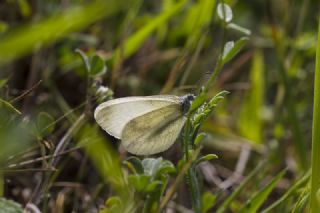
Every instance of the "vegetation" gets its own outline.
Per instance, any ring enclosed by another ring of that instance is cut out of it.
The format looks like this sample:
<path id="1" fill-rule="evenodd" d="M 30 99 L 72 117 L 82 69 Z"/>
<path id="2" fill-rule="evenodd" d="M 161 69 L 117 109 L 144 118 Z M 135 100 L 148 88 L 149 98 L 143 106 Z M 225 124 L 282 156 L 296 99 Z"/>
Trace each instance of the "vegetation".
<path id="1" fill-rule="evenodd" d="M 175 212 L 242 212 L 318 212 L 320 208 L 320 140 L 320 28 L 319 3 L 315 0 L 284 0 L 252 1 L 222 0 L 171 0 L 153 1 L 131 0 L 57 1 L 7 0 L 0 3 L 0 212 L 160 212 L 171 209 Z M 151 156 L 135 156 L 125 151 L 118 140 L 104 132 L 93 119 L 93 111 L 98 104 L 114 98 L 163 94 L 184 95 L 191 92 L 195 97 L 189 110 L 186 114 L 187 121 L 176 143 L 167 151 Z"/>

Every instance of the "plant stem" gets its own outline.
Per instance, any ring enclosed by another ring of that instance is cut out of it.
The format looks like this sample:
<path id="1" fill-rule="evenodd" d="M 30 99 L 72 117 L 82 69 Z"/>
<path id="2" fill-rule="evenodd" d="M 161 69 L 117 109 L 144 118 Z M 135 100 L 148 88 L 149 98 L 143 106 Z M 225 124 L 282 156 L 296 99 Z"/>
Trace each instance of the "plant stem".
<path id="1" fill-rule="evenodd" d="M 312 143 L 312 169 L 311 182 L 310 213 L 314 213 L 319 211 L 320 207 L 319 199 L 317 199 L 317 195 L 319 191 L 320 187 L 320 181 L 319 183 L 320 177 L 320 19 L 319 17 L 318 39 L 317 43 L 316 64 L 315 74 L 314 93 L 314 105 L 313 120 Z"/>
<path id="2" fill-rule="evenodd" d="M 0 196 L 1 198 L 4 194 L 4 176 L 2 172 L 0 174 Z"/>

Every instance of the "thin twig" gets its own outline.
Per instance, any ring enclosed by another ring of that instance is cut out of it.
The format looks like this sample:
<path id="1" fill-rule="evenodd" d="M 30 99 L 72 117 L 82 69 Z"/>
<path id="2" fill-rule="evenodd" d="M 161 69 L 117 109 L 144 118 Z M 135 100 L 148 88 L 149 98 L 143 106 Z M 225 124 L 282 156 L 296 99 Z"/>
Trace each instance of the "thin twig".
<path id="1" fill-rule="evenodd" d="M 181 56 L 175 64 L 171 70 L 169 76 L 160 93 L 161 94 L 165 94 L 169 92 L 173 87 L 175 83 L 179 73 L 186 62 L 186 58 L 188 54 L 188 52 L 186 49 L 182 54 Z"/>
<path id="2" fill-rule="evenodd" d="M 58 171 L 56 169 L 52 168 L 43 169 L 41 168 L 42 169 L 36 168 L 31 168 L 27 169 L 0 169 L 0 173 L 9 173 L 24 172 L 37 172 L 41 171 L 39 172 L 52 171 L 50 172 L 54 171 Z"/>
<path id="3" fill-rule="evenodd" d="M 29 94 L 39 86 L 42 82 L 42 80 L 40 80 L 30 88 L 25 91 L 20 95 L 11 100 L 10 103 L 12 103 L 12 104 L 18 101 Z"/>
<path id="4" fill-rule="evenodd" d="M 54 158 L 59 157 L 66 154 L 77 150 L 83 147 L 75 147 L 64 151 L 65 152 L 60 152 L 59 154 L 55 155 L 48 155 L 41 157 L 37 157 L 39 158 L 29 160 L 15 164 L 11 164 L 7 167 L 9 168 L 13 168 L 23 166 L 34 163 L 48 159 L 50 159 Z"/>
<path id="5" fill-rule="evenodd" d="M 69 142 L 71 138 L 74 134 L 75 132 L 79 130 L 80 126 L 81 127 L 85 120 L 85 114 L 82 114 L 76 121 L 69 129 L 67 132 L 60 141 L 57 146 L 55 150 L 53 156 L 58 155 L 63 152 L 65 151 L 65 149 L 69 143 Z M 55 167 L 57 164 L 59 160 L 59 158 L 55 158 L 50 162 L 51 166 Z"/>

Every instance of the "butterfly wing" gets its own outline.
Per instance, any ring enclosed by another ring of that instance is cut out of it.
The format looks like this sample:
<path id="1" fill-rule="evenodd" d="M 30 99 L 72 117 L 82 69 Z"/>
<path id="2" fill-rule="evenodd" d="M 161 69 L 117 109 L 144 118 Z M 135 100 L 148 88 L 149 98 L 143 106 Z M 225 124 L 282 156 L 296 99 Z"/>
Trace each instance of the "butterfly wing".
<path id="1" fill-rule="evenodd" d="M 186 119 L 182 112 L 181 108 L 181 104 L 172 104 L 155 110 L 137 117 L 129 121 L 125 126 L 122 132 L 122 143 L 127 151 L 134 154 L 141 155 L 149 155 L 158 153 L 164 151 L 170 147 L 174 143 L 178 137 L 185 123 Z"/>
<path id="2" fill-rule="evenodd" d="M 131 97 L 120 98 L 111 100 L 103 103 L 98 106 L 95 111 L 94 114 L 95 119 L 100 126 L 107 132 L 111 135 L 117 138 L 121 138 L 121 134 L 126 124 L 131 120 L 137 117 L 150 112 L 169 105 L 176 104 L 180 104 L 180 99 L 178 96 L 166 95 L 159 95 L 157 96 Z"/>

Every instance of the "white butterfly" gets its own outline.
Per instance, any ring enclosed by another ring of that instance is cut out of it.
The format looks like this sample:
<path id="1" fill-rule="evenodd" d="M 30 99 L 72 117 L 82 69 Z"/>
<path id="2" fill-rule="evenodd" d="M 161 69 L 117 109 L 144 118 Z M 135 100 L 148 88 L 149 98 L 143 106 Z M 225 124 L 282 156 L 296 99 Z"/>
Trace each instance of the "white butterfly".
<path id="1" fill-rule="evenodd" d="M 185 115 L 189 110 L 191 102 L 194 98 L 194 95 L 190 94 L 184 96 L 162 95 L 138 97 L 128 97 L 115 99 L 102 103 L 95 109 L 94 116 L 98 124 L 107 132 L 111 135 L 122 140 L 122 144 L 128 152 L 138 155 L 149 155 L 158 153 L 167 150 L 177 139 L 186 121 L 186 117 Z"/>

